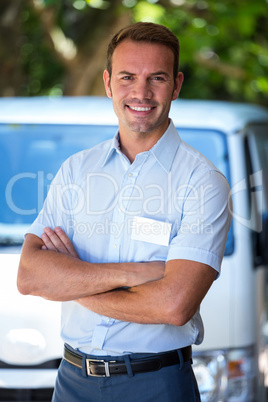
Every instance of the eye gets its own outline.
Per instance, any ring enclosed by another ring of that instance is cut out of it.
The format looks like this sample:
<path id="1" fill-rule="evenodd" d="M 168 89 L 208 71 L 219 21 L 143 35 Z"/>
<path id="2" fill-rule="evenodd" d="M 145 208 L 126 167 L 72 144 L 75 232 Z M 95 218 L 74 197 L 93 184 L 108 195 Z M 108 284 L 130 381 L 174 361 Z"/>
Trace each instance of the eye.
<path id="1" fill-rule="evenodd" d="M 122 80 L 126 80 L 125 81 L 133 79 L 133 77 L 129 75 L 130 76 L 124 76 L 123 75 Z"/>
<path id="2" fill-rule="evenodd" d="M 164 77 L 162 76 L 155 76 L 151 78 L 153 79 L 151 80 L 156 81 L 164 81 Z"/>

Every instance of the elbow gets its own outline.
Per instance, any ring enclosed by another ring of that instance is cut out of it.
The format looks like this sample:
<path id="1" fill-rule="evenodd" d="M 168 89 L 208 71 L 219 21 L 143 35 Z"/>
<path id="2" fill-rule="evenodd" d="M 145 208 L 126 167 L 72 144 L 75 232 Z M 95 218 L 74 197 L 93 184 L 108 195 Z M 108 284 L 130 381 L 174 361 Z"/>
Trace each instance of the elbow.
<path id="1" fill-rule="evenodd" d="M 17 282 L 17 288 L 20 294 L 21 293 L 23 295 L 27 295 L 31 294 L 30 288 L 25 279 L 20 273 L 18 273 Z"/>
<path id="2" fill-rule="evenodd" d="M 17 288 L 20 294 L 21 293 L 23 295 L 33 295 L 34 293 L 32 276 L 28 270 L 24 268 L 24 266 L 20 263 L 18 271 L 17 280 Z"/>
<path id="3" fill-rule="evenodd" d="M 166 311 L 166 324 L 168 324 L 176 326 L 183 326 L 188 323 L 190 319 L 194 316 L 195 312 L 196 311 L 191 310 L 188 308 L 183 308 L 182 306 L 174 305 L 174 304 L 170 306 L 169 305 Z"/>
<path id="4" fill-rule="evenodd" d="M 21 282 L 17 281 L 17 288 L 20 294 L 25 295 L 29 295 L 31 294 L 27 287 L 24 286 Z"/>
<path id="5" fill-rule="evenodd" d="M 43 281 L 39 273 L 40 271 L 38 268 L 41 262 L 41 255 L 40 251 L 43 243 L 41 239 L 36 236 L 31 234 L 27 234 L 25 241 L 23 246 L 18 269 L 17 280 L 17 288 L 19 292 L 23 295 L 39 295 L 38 292 L 43 286 Z"/>
<path id="6" fill-rule="evenodd" d="M 30 290 L 26 285 L 24 281 L 18 278 L 17 281 L 17 288 L 20 294 L 25 295 L 29 295 L 30 293 L 31 295 Z"/>
<path id="7" fill-rule="evenodd" d="M 171 315 L 169 315 L 168 320 L 168 324 L 175 326 L 183 326 L 192 318 L 186 315 L 175 313 Z"/>

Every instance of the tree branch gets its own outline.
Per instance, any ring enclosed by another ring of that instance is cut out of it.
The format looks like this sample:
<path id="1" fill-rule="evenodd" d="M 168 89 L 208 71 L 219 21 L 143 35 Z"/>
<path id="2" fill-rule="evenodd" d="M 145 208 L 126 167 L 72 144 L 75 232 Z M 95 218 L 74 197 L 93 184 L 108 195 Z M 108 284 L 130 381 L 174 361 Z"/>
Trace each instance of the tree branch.
<path id="1" fill-rule="evenodd" d="M 68 76 L 68 80 L 65 87 L 64 95 L 86 95 L 91 94 L 96 80 L 100 75 L 102 80 L 102 74 L 105 67 L 107 46 L 111 38 L 109 36 L 107 32 L 115 33 L 121 28 L 127 25 L 131 22 L 130 14 L 124 13 L 116 18 L 112 19 L 111 26 L 106 28 L 106 35 L 99 38 L 92 55 L 84 55 L 84 52 L 81 52 L 80 57 L 78 54 L 76 69 L 73 69 Z"/>
<path id="2" fill-rule="evenodd" d="M 224 63 L 216 59 L 212 58 L 207 58 L 203 56 L 200 52 L 194 54 L 194 60 L 199 64 L 211 70 L 214 70 L 225 76 L 240 80 L 246 80 L 247 76 L 247 74 L 245 70 L 239 67 Z"/>
<path id="3" fill-rule="evenodd" d="M 55 22 L 56 18 L 55 14 L 56 10 L 55 6 L 46 7 L 41 4 L 35 0 L 28 0 L 30 5 L 34 11 L 38 16 L 44 30 L 49 45 L 51 49 L 59 61 L 68 69 L 70 69 L 75 61 L 77 54 L 77 48 L 74 42 L 70 39 L 66 37 L 64 33 L 60 28 Z"/>

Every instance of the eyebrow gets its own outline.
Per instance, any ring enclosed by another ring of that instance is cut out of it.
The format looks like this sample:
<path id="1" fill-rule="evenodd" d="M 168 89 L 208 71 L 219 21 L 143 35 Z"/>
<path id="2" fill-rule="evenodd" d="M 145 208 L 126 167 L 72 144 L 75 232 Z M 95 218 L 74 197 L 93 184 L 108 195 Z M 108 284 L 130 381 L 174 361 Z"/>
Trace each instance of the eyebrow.
<path id="1" fill-rule="evenodd" d="M 159 71 L 149 74 L 152 76 L 164 75 L 165 77 L 169 77 L 169 74 L 163 71 Z M 119 72 L 118 75 L 128 75 L 133 76 L 137 74 L 133 73 L 123 70 L 124 71 Z"/>
<path id="2" fill-rule="evenodd" d="M 132 75 L 132 76 L 136 74 L 132 73 L 131 73 L 127 71 L 122 71 L 117 74 L 119 75 Z"/>
<path id="3" fill-rule="evenodd" d="M 156 75 L 154 76 L 159 75 L 163 75 L 167 77 L 169 77 L 169 74 L 163 71 L 159 71 L 151 74 L 152 75 Z"/>

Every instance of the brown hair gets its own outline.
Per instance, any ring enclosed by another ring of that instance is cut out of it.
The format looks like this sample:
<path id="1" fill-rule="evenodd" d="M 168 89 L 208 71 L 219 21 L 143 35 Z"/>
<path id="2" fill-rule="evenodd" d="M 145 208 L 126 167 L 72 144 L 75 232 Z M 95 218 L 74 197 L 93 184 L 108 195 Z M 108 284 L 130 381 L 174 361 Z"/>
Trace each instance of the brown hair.
<path id="1" fill-rule="evenodd" d="M 146 22 L 139 22 L 121 29 L 118 33 L 114 35 L 110 42 L 108 46 L 107 53 L 107 63 L 106 67 L 108 71 L 110 78 L 112 73 L 112 58 L 114 51 L 119 44 L 124 40 L 128 39 L 133 41 L 140 42 L 157 43 L 162 44 L 168 47 L 172 50 L 174 57 L 173 71 L 174 77 L 174 82 L 177 76 L 179 64 L 179 42 L 177 38 L 169 29 L 162 25 Z"/>

